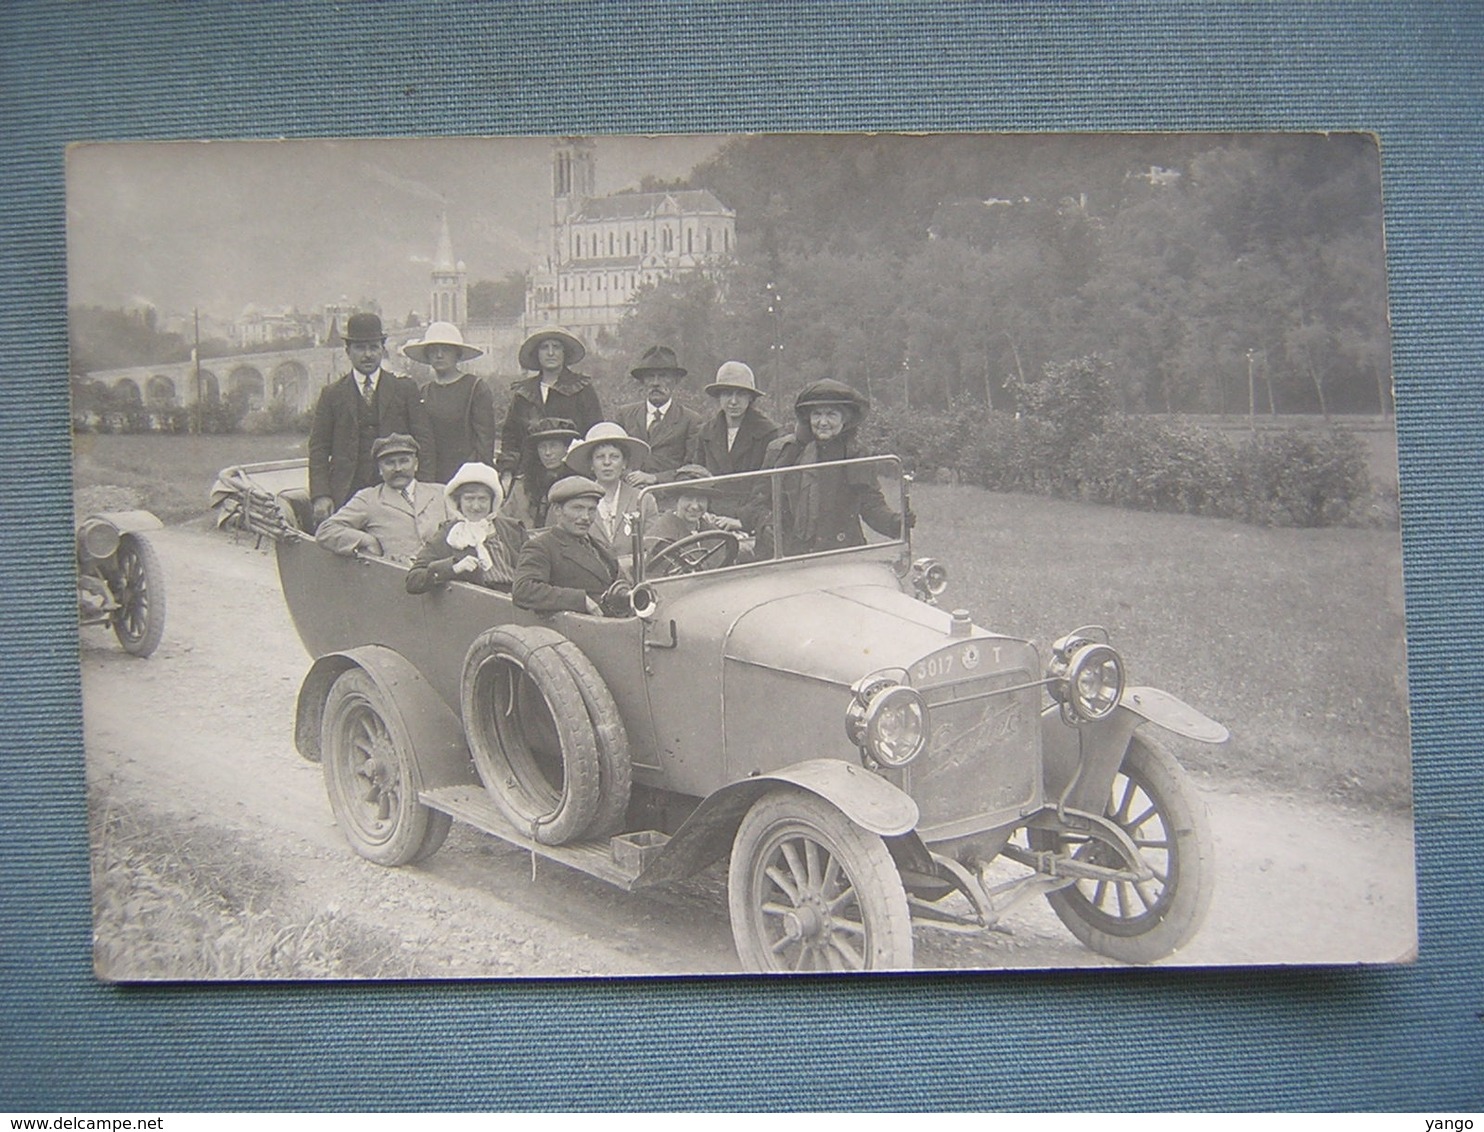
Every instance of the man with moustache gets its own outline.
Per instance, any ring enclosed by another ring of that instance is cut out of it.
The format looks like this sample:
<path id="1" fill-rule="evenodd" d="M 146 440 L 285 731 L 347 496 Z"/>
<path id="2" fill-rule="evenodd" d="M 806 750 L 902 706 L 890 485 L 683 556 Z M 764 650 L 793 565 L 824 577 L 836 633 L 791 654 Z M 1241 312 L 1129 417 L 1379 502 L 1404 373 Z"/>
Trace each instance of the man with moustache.
<path id="1" fill-rule="evenodd" d="M 432 432 L 416 381 L 382 369 L 386 339 L 380 317 L 371 313 L 355 313 L 347 320 L 343 343 L 353 369 L 323 389 L 316 404 L 308 444 L 309 486 L 312 519 L 316 527 L 360 490 L 382 481 L 372 447 L 377 438 L 399 433 L 414 438 L 419 446 L 420 464 L 430 479 L 436 464 Z"/>
<path id="2" fill-rule="evenodd" d="M 396 433 L 373 442 L 372 455 L 383 482 L 356 492 L 346 504 L 319 525 L 315 540 L 322 546 L 342 556 L 370 555 L 388 558 L 401 563 L 410 563 L 421 548 L 448 519 L 443 485 L 421 483 L 415 478 L 419 462 L 419 445 L 410 435 Z"/>
<path id="3" fill-rule="evenodd" d="M 627 581 L 614 555 L 590 536 L 599 500 L 603 498 L 603 488 L 593 480 L 573 475 L 559 480 L 549 491 L 548 527 L 533 535 L 523 547 L 517 560 L 512 596 L 515 606 L 545 613 L 568 611 L 602 616 L 605 612 L 599 600 L 616 587 L 614 583 Z"/>
<path id="4" fill-rule="evenodd" d="M 628 470 L 624 478 L 626 483 L 638 487 L 671 482 L 676 469 L 687 461 L 702 423 L 700 416 L 673 399 L 674 388 L 689 372 L 679 366 L 675 352 L 668 347 L 656 345 L 647 350 L 629 376 L 642 385 L 646 394 L 645 401 L 622 406 L 615 415 L 615 419 L 628 435 L 645 441 L 650 446 L 641 468 Z"/>

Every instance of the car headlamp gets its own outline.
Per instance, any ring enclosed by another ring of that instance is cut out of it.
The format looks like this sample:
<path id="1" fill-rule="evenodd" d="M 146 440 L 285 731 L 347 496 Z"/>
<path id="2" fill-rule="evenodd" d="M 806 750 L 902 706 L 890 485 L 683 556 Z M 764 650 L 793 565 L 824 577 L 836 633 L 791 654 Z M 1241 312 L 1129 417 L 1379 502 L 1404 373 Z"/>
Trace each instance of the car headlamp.
<path id="1" fill-rule="evenodd" d="M 935 605 L 935 599 L 946 590 L 948 579 L 947 569 L 932 558 L 925 557 L 916 560 L 911 564 L 910 579 L 920 598 Z"/>
<path id="2" fill-rule="evenodd" d="M 846 730 L 852 743 L 881 765 L 894 768 L 906 765 L 922 753 L 928 742 L 930 727 L 926 704 L 919 692 L 902 682 L 907 674 L 902 670 L 889 670 L 882 673 L 874 673 L 858 682 L 852 689 L 853 699 L 847 711 Z"/>
<path id="3" fill-rule="evenodd" d="M 1125 677 L 1122 661 L 1115 649 L 1105 641 L 1090 640 L 1079 631 L 1055 641 L 1047 674 L 1050 694 L 1061 705 L 1063 717 L 1070 723 L 1097 721 L 1106 717 L 1117 707 L 1124 689 Z"/>
<path id="4" fill-rule="evenodd" d="M 105 561 L 116 552 L 121 542 L 120 533 L 114 525 L 106 520 L 95 518 L 88 518 L 78 530 L 78 543 L 85 557 L 94 561 Z"/>

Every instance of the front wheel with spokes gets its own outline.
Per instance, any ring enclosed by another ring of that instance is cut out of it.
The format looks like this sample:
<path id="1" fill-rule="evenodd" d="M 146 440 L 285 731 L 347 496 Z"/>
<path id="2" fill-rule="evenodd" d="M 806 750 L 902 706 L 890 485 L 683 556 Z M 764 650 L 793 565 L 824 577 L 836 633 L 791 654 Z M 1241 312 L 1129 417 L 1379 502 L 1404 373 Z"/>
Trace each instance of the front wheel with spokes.
<path id="1" fill-rule="evenodd" d="M 1153 740 L 1135 734 L 1113 783 L 1105 815 L 1130 837 L 1153 876 L 1148 881 L 1083 879 L 1046 897 L 1058 917 L 1075 936 L 1094 951 L 1125 962 L 1148 963 L 1166 956 L 1193 939 L 1210 905 L 1214 876 L 1214 850 L 1206 810 L 1177 761 Z M 1074 859 L 1115 869 L 1122 865 L 1117 853 L 1102 842 L 1042 830 L 1033 839 L 1033 847 L 1068 850 Z"/>
<path id="2" fill-rule="evenodd" d="M 756 971 L 829 971 L 906 969 L 912 966 L 913 945 L 910 918 L 901 877 L 882 838 L 859 827 L 826 800 L 802 790 L 785 787 L 763 796 L 746 814 L 735 837 L 729 869 L 728 890 L 730 917 L 738 955 L 746 969 Z"/>
<path id="3" fill-rule="evenodd" d="M 157 649 L 162 640 L 165 617 L 165 600 L 162 568 L 152 544 L 142 534 L 130 533 L 122 536 L 114 556 L 111 582 L 118 608 L 114 614 L 113 629 L 122 647 L 133 656 L 147 657 Z"/>

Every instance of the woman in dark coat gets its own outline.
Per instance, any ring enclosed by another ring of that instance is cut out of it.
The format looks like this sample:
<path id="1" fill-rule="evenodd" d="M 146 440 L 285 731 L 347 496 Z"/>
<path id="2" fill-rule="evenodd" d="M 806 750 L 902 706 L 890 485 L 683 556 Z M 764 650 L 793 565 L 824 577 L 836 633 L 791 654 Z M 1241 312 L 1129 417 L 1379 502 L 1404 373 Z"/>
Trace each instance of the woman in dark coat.
<path id="1" fill-rule="evenodd" d="M 542 418 L 560 418 L 569 420 L 582 436 L 603 418 L 603 411 L 590 378 L 571 369 L 585 354 L 585 346 L 567 330 L 552 326 L 537 330 L 526 339 L 519 350 L 519 362 L 524 369 L 536 371 L 536 375 L 513 383 L 511 402 L 502 428 L 500 451 L 496 459 L 496 467 L 507 490 L 520 462 L 524 441 L 535 421 Z"/>
<path id="2" fill-rule="evenodd" d="M 810 465 L 860 457 L 855 434 L 869 407 L 866 398 L 842 382 L 826 379 L 806 385 L 795 400 L 796 430 L 769 444 L 763 468 L 798 467 L 801 474 L 782 477 L 782 546 L 785 556 L 866 545 L 862 522 L 878 533 L 894 538 L 902 536 L 902 517 L 888 505 L 880 489 L 875 468 L 867 464 L 807 471 Z M 759 558 L 772 554 L 771 486 L 760 482 L 749 506 L 749 514 L 759 525 Z M 906 524 L 911 527 L 915 517 L 909 513 Z"/>
<path id="3" fill-rule="evenodd" d="M 516 560 L 527 536 L 525 530 L 509 518 L 496 515 L 502 495 L 497 473 L 487 464 L 470 461 L 456 471 L 445 490 L 448 510 L 455 517 L 442 525 L 417 553 L 404 582 L 409 594 L 423 594 L 456 579 L 508 591 L 513 584 Z"/>
<path id="4" fill-rule="evenodd" d="M 425 469 L 437 483 L 446 483 L 465 462 L 493 463 L 496 438 L 496 415 L 493 396 L 488 386 L 475 374 L 459 372 L 459 363 L 481 356 L 484 352 L 465 343 L 457 326 L 446 322 L 434 322 L 428 326 L 421 340 L 406 343 L 402 352 L 411 359 L 430 366 L 434 371 L 434 379 L 422 388 L 422 400 L 430 421 L 434 439 L 432 467 Z"/>
<path id="5" fill-rule="evenodd" d="M 546 526 L 549 488 L 558 480 L 572 473 L 564 461 L 569 444 L 581 438 L 572 421 L 557 418 L 541 418 L 535 422 L 525 440 L 518 471 L 500 510 L 531 532 Z"/>
<path id="6" fill-rule="evenodd" d="M 768 446 L 778 435 L 779 426 L 756 408 L 756 400 L 764 394 L 757 388 L 753 370 L 739 361 L 727 361 L 718 369 L 715 381 L 704 388 L 716 403 L 717 412 L 707 420 L 697 434 L 688 462 L 705 468 L 716 476 L 755 471 L 761 468 Z M 713 513 L 741 517 L 750 492 L 747 485 L 716 485 L 712 503 Z"/>

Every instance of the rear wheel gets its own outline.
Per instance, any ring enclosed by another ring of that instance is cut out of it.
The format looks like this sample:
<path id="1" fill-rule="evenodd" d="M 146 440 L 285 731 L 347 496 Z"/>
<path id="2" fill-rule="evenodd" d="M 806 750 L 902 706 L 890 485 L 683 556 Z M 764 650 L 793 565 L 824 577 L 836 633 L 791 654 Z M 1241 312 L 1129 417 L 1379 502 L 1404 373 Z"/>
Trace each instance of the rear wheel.
<path id="1" fill-rule="evenodd" d="M 1154 876 L 1147 882 L 1084 880 L 1047 895 L 1050 905 L 1072 934 L 1094 951 L 1129 963 L 1146 963 L 1165 957 L 1188 942 L 1200 927 L 1210 904 L 1214 877 L 1214 851 L 1206 810 L 1177 761 L 1154 741 L 1135 735 L 1114 781 L 1104 816 L 1118 824 L 1133 841 Z M 1038 832 L 1034 847 L 1068 849 L 1075 859 L 1110 867 L 1119 867 L 1119 857 L 1108 845 L 1086 838 Z"/>
<path id="2" fill-rule="evenodd" d="M 579 685 L 559 648 L 569 642 L 556 631 L 540 626 L 507 626 L 485 630 L 470 646 L 462 669 L 461 704 L 465 732 L 478 774 L 496 804 L 517 829 L 541 844 L 560 845 L 585 835 L 599 809 L 601 774 L 597 741 Z"/>
<path id="3" fill-rule="evenodd" d="M 442 845 L 451 825 L 451 818 L 418 802 L 421 781 L 408 741 L 372 678 L 360 668 L 351 668 L 339 675 L 328 692 L 322 723 L 321 740 L 324 781 L 334 816 L 344 835 L 359 855 L 385 866 L 399 866 L 431 856 Z"/>
<path id="4" fill-rule="evenodd" d="M 736 948 L 745 969 L 757 971 L 831 971 L 908 969 L 912 966 L 913 944 L 909 911 L 902 882 L 883 839 L 856 826 L 834 806 L 807 791 L 785 788 L 766 794 L 746 814 L 735 837 L 729 869 L 728 890 L 730 916 Z"/>
<path id="5" fill-rule="evenodd" d="M 119 607 L 113 617 L 113 630 L 123 649 L 134 656 L 147 657 L 154 652 L 162 641 L 165 618 L 165 600 L 162 568 L 152 544 L 141 534 L 124 534 L 115 553 L 110 579 L 113 595 Z"/>

